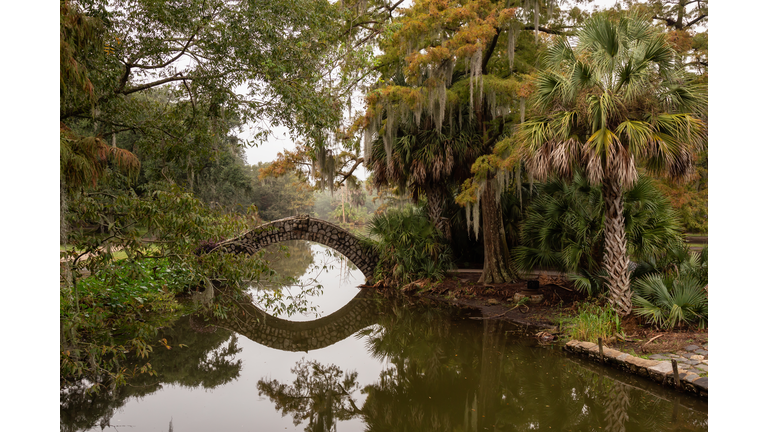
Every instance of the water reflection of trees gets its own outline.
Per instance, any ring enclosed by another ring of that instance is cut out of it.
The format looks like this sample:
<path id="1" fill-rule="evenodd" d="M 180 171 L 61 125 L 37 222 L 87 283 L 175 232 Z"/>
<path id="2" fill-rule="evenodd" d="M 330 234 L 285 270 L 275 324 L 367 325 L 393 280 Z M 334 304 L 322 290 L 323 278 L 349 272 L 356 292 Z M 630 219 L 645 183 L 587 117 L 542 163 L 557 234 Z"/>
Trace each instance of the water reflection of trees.
<path id="1" fill-rule="evenodd" d="M 167 384 L 179 385 L 184 387 L 212 389 L 232 381 L 239 377 L 243 361 L 234 359 L 241 350 L 238 346 L 236 336 L 231 332 L 221 329 L 211 332 L 196 332 L 191 329 L 189 317 L 183 317 L 171 327 L 162 330 L 159 338 L 165 338 L 171 349 L 156 346 L 150 360 L 156 375 L 141 374 L 129 379 L 128 385 L 119 387 L 113 391 L 104 391 L 97 395 L 86 393 L 87 386 L 74 386 L 63 389 L 60 395 L 60 423 L 62 431 L 77 431 L 99 426 L 103 429 L 110 425 L 110 421 L 117 410 L 133 397 L 140 398 L 160 390 Z M 186 345 L 182 349 L 179 344 Z"/>
<path id="2" fill-rule="evenodd" d="M 432 306 L 424 308 L 384 302 L 378 325 L 362 331 L 357 336 L 365 338 L 369 352 L 377 359 L 389 362 L 391 366 L 381 372 L 378 381 L 363 388 L 366 399 L 359 411 L 349 394 L 357 385 L 355 372 L 342 376 L 338 367 L 304 362 L 293 368 L 298 377 L 292 386 L 263 380 L 259 382 L 260 393 L 267 394 L 284 415 L 291 413 L 296 425 L 305 420 L 311 420 L 306 430 L 328 430 L 337 421 L 359 416 L 366 424 L 368 431 L 445 430 L 460 431 L 500 430 L 509 431 L 536 430 L 560 430 L 663 431 L 680 429 L 707 430 L 706 411 L 694 410 L 664 399 L 563 357 L 561 351 L 510 339 L 510 326 L 499 321 L 485 320 L 480 323 L 459 318 L 456 311 Z"/>
<path id="3" fill-rule="evenodd" d="M 707 430 L 706 412 L 689 409 L 605 375 L 603 371 L 594 371 L 566 359 L 559 350 L 546 353 L 546 347 L 507 340 L 511 326 L 498 321 L 482 320 L 482 331 L 472 322 L 457 320 L 453 312 L 429 309 L 425 312 L 405 307 L 394 307 L 390 313 L 383 316 L 379 326 L 366 331 L 369 349 L 377 358 L 390 360 L 393 366 L 381 374 L 379 382 L 365 387 L 368 397 L 361 410 L 369 430 L 549 430 L 609 430 L 620 431 L 643 430 L 676 430 L 684 425 L 693 430 Z"/>
<path id="4" fill-rule="evenodd" d="M 274 272 L 271 276 L 258 281 L 253 287 L 254 304 L 275 314 L 282 314 L 290 316 L 296 313 L 308 314 L 315 312 L 317 308 L 311 304 L 310 297 L 322 295 L 324 288 L 319 280 L 323 273 L 329 273 L 338 269 L 338 280 L 341 285 L 349 284 L 352 271 L 357 270 L 353 263 L 340 253 L 325 246 L 322 252 L 312 251 L 312 242 L 301 240 L 292 240 L 266 246 L 264 250 L 264 258 Z"/>
<path id="5" fill-rule="evenodd" d="M 292 385 L 283 384 L 275 380 L 269 381 L 261 379 L 257 385 L 260 396 L 265 395 L 272 401 L 283 416 L 290 414 L 293 418 L 293 424 L 296 426 L 303 422 L 308 421 L 305 431 L 320 432 L 335 430 L 336 422 L 340 420 L 348 420 L 360 412 L 356 406 L 351 394 L 359 388 L 357 381 L 357 372 L 345 373 L 337 366 L 332 364 L 325 366 L 316 361 L 306 361 L 302 358 L 290 371 L 297 375 Z"/>

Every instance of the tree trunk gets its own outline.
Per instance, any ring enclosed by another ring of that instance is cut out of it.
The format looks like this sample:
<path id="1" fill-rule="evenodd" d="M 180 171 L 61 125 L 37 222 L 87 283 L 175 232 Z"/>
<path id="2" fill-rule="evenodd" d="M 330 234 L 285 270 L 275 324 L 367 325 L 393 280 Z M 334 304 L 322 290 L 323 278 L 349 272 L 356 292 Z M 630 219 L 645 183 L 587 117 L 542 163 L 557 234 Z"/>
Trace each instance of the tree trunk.
<path id="1" fill-rule="evenodd" d="M 427 215 L 429 219 L 438 232 L 442 233 L 446 238 L 450 238 L 450 231 L 447 219 L 442 218 L 442 214 L 445 202 L 443 190 L 438 187 L 436 188 L 431 188 L 426 190 L 427 202 Z"/>
<path id="2" fill-rule="evenodd" d="M 615 311 L 621 316 L 628 316 L 632 308 L 631 297 L 632 293 L 630 285 L 628 267 L 627 245 L 625 233 L 625 222 L 623 214 L 623 198 L 620 184 L 614 176 L 608 176 L 603 186 L 603 195 L 605 203 L 605 217 L 604 238 L 605 245 L 603 263 L 608 274 L 607 281 L 610 294 L 610 302 Z"/>
<path id="3" fill-rule="evenodd" d="M 341 197 L 342 205 L 342 222 L 345 223 L 346 223 L 345 209 L 345 203 L 346 187 L 346 183 L 344 183 L 344 188 L 342 191 L 342 199 Z"/>
<path id="4" fill-rule="evenodd" d="M 496 182 L 492 179 L 488 179 L 480 199 L 482 223 L 484 255 L 484 268 L 479 283 L 502 283 L 516 281 L 517 275 L 509 268 L 510 256 L 506 241 L 502 220 L 501 209 L 496 199 Z"/>

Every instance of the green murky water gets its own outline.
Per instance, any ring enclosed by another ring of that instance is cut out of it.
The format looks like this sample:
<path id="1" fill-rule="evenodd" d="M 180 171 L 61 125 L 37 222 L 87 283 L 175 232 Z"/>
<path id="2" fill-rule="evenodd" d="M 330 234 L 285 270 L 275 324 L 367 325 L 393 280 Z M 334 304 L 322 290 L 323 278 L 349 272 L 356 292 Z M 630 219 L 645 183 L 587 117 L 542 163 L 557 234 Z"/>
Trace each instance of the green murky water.
<path id="1" fill-rule="evenodd" d="M 355 287 L 363 282 L 362 274 L 320 245 L 298 242 L 290 246 L 291 258 L 281 258 L 278 271 L 301 278 L 299 285 L 324 287 L 307 301 L 316 308 L 314 313 L 268 316 L 255 307 L 213 327 L 190 317 L 184 317 L 162 334 L 171 345 L 184 344 L 187 348 L 155 351 L 151 360 L 158 376 L 142 376 L 112 394 L 91 398 L 74 389 L 61 392 L 61 430 L 204 431 L 267 431 L 290 430 L 323 431 L 508 431 L 531 430 L 579 431 L 672 431 L 707 430 L 707 402 L 565 355 L 558 345 L 541 345 L 512 325 L 479 319 L 470 312 L 423 302 L 383 298 Z M 264 288 L 253 288 L 257 298 Z M 297 295 L 299 287 L 285 289 Z"/>

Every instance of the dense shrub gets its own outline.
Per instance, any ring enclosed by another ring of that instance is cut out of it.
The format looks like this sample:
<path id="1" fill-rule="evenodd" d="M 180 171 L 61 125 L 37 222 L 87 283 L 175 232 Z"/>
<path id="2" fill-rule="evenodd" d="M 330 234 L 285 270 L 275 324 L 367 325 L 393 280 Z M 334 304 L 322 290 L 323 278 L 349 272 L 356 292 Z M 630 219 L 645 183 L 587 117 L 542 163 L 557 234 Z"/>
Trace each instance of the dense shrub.
<path id="1" fill-rule="evenodd" d="M 700 280 L 693 273 L 685 273 L 679 276 L 673 275 L 663 276 L 659 274 L 647 275 L 633 282 L 633 303 L 635 307 L 635 313 L 657 327 L 669 330 L 685 324 L 696 325 L 700 328 L 706 328 L 708 323 L 708 297 Z"/>
<path id="2" fill-rule="evenodd" d="M 375 216 L 369 224 L 369 233 L 377 239 L 377 247 L 380 257 L 375 276 L 377 280 L 385 280 L 389 283 L 404 284 L 424 278 L 435 279 L 441 279 L 452 264 L 450 249 L 445 239 L 434 227 L 422 211 L 409 206 L 403 210 L 391 210 L 386 213 Z"/>
<path id="3" fill-rule="evenodd" d="M 601 291 L 600 285 L 604 244 L 604 205 L 600 188 L 591 186 L 582 174 L 576 173 L 571 181 L 556 178 L 540 185 L 528 209 L 526 217 L 521 226 L 521 246 L 514 249 L 513 256 L 516 265 L 523 270 L 541 267 L 572 273 L 577 286 L 591 294 Z M 682 241 L 682 230 L 676 213 L 669 202 L 653 185 L 649 179 L 641 177 L 633 188 L 624 193 L 624 215 L 628 251 L 633 260 L 657 260 L 662 258 L 671 246 Z"/>

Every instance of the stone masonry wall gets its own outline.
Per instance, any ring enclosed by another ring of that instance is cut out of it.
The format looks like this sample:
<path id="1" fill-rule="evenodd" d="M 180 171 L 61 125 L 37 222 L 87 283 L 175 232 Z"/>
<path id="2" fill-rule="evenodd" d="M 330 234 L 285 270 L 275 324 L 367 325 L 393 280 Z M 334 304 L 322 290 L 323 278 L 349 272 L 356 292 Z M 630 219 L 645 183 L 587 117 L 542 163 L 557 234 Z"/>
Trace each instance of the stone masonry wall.
<path id="1" fill-rule="evenodd" d="M 612 366 L 643 377 L 649 378 L 664 385 L 676 386 L 672 364 L 668 361 L 660 361 L 640 358 L 603 346 L 603 358 L 606 365 Z M 689 372 L 679 371 L 678 376 L 682 390 L 706 397 L 708 396 L 708 379 Z M 566 351 L 583 355 L 595 361 L 600 361 L 599 354 L 599 346 L 593 343 L 571 340 L 564 347 Z"/>
<path id="2" fill-rule="evenodd" d="M 376 252 L 364 247 L 356 237 L 342 228 L 328 222 L 310 217 L 306 215 L 287 218 L 274 221 L 260 226 L 240 237 L 222 242 L 217 247 L 228 253 L 247 253 L 252 255 L 262 248 L 271 244 L 289 240 L 304 240 L 316 242 L 332 248 L 339 252 L 352 261 L 363 273 L 368 281 L 373 280 L 373 275 L 378 259 Z"/>

